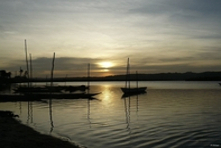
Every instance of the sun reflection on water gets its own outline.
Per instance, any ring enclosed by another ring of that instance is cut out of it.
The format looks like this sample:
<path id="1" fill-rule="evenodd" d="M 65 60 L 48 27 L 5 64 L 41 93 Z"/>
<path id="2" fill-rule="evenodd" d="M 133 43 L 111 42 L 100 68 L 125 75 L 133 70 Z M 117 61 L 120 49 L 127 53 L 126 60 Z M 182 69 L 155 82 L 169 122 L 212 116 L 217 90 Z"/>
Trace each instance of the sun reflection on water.
<path id="1" fill-rule="evenodd" d="M 105 109 L 107 109 L 113 107 L 114 107 L 115 101 L 116 103 L 115 99 L 117 99 L 116 96 L 118 89 L 114 87 L 113 86 L 108 84 L 103 84 L 105 85 L 102 85 L 100 89 L 102 90 L 102 94 L 99 96 L 102 101 L 102 104 Z"/>
<path id="2" fill-rule="evenodd" d="M 103 99 L 101 100 L 105 101 L 109 101 L 108 102 L 112 99 L 111 98 L 110 85 L 103 85 L 102 88 L 103 86 L 102 91 L 103 89 L 102 95 L 103 93 Z"/>

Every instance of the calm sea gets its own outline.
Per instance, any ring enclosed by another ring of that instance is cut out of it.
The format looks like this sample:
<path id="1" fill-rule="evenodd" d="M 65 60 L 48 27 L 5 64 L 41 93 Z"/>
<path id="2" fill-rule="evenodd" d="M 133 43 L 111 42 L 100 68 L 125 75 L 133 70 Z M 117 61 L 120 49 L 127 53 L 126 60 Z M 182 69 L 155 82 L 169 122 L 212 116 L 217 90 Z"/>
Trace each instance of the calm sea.
<path id="1" fill-rule="evenodd" d="M 93 100 L 82 99 L 74 100 L 52 100 L 51 106 L 47 99 L 43 102 L 24 102 L 0 103 L 0 110 L 10 110 L 19 115 L 19 119 L 24 123 L 32 127 L 36 130 L 43 133 L 57 136 L 89 148 L 186 148 L 221 147 L 221 86 L 216 82 L 190 82 L 182 81 L 170 82 L 154 81 L 152 82 L 139 82 L 139 86 L 148 86 L 147 93 L 139 95 L 122 98 L 122 93 L 120 87 L 124 86 L 124 82 L 90 82 L 91 87 L 90 92 L 102 92 Z M 66 85 L 82 85 L 86 82 L 76 83 L 67 82 Z M 65 83 L 57 83 L 60 85 L 65 85 Z M 135 85 L 132 81 L 130 85 Z"/>

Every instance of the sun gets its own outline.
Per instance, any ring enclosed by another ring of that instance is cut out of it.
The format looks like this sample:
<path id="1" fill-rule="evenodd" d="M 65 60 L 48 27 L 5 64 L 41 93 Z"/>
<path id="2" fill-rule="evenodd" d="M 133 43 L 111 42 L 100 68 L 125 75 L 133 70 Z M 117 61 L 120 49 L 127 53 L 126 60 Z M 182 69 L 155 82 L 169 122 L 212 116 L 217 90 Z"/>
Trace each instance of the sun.
<path id="1" fill-rule="evenodd" d="M 97 63 L 103 68 L 109 68 L 113 66 L 113 63 L 109 62 L 99 62 L 101 63 Z"/>

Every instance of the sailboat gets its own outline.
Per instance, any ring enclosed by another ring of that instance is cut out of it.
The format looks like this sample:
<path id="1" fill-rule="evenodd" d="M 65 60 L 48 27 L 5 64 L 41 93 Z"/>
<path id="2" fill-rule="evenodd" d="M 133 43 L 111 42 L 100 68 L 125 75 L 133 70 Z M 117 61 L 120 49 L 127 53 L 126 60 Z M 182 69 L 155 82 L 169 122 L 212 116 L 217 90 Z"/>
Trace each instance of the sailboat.
<path id="1" fill-rule="evenodd" d="M 127 65 L 126 76 L 125 87 L 121 88 L 122 92 L 125 94 L 135 94 L 142 93 L 146 92 L 147 87 L 138 87 L 138 80 L 137 82 L 137 86 L 135 87 L 130 87 L 130 77 L 129 79 L 130 74 L 130 70 L 129 57 L 127 61 Z"/>

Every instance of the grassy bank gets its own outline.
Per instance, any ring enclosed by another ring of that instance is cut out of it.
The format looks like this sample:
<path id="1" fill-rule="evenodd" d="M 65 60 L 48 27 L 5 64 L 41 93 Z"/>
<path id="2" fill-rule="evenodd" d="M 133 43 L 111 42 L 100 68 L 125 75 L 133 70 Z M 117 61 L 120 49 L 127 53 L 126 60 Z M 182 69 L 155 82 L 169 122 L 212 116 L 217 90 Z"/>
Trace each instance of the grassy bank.
<path id="1" fill-rule="evenodd" d="M 11 112 L 0 111 L 0 147 L 3 148 L 51 148 L 51 147 L 56 148 L 78 148 L 80 147 L 73 144 L 51 136 L 42 134 L 36 131 L 31 128 L 20 123 L 17 119 L 13 119 L 18 117 L 14 116 Z"/>

